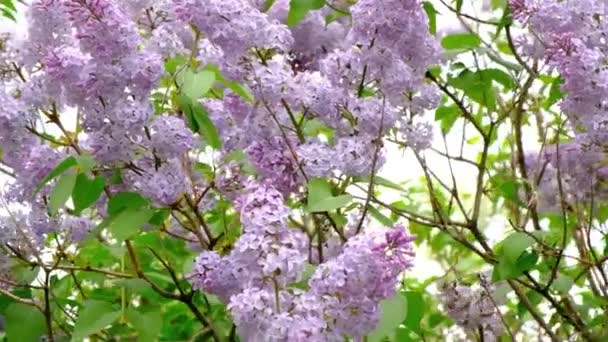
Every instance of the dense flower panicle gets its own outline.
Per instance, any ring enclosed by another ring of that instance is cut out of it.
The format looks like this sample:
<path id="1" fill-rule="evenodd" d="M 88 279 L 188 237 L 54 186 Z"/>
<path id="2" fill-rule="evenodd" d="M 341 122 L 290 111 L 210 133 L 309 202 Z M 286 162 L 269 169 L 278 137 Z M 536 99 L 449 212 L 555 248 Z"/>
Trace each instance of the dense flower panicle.
<path id="1" fill-rule="evenodd" d="M 576 140 L 572 142 L 546 146 L 541 155 L 530 153 L 526 156 L 526 167 L 532 179 L 539 179 L 536 191 L 537 206 L 541 212 L 561 212 L 561 200 L 564 205 L 572 205 L 581 204 L 586 207 L 592 200 L 596 202 L 608 196 L 608 189 L 603 185 L 608 176 L 608 168 L 605 164 L 606 154 L 595 146 L 581 144 L 581 140 Z M 562 190 L 560 195 L 560 181 Z"/>
<path id="2" fill-rule="evenodd" d="M 414 93 L 423 80 L 424 72 L 434 63 L 439 62 L 440 48 L 437 41 L 426 31 L 419 28 L 427 26 L 427 17 L 422 9 L 421 2 L 417 0 L 394 0 L 384 1 L 380 4 L 373 0 L 363 0 L 358 2 L 350 8 L 353 18 L 353 26 L 348 37 L 354 42 L 363 45 L 360 57 L 368 71 L 370 80 L 382 80 L 380 86 L 384 93 L 396 104 L 400 104 L 399 94 L 405 91 Z"/>
<path id="3" fill-rule="evenodd" d="M 421 122 L 413 123 L 403 122 L 400 130 L 404 137 L 407 144 L 411 148 L 416 151 L 420 151 L 425 149 L 430 148 L 433 140 L 433 127 L 430 123 L 426 122 Z"/>
<path id="4" fill-rule="evenodd" d="M 376 159 L 375 170 L 379 169 L 380 166 L 384 164 L 384 158 L 382 152 L 376 153 L 377 147 L 372 142 L 376 138 L 367 137 L 367 141 L 360 138 L 351 137 L 340 139 L 335 146 L 337 159 L 335 160 L 336 168 L 345 174 L 353 176 L 370 174 L 374 163 L 374 159 Z"/>
<path id="5" fill-rule="evenodd" d="M 297 25 L 290 28 L 294 41 L 291 50 L 295 58 L 301 61 L 301 67 L 305 70 L 316 67 L 317 61 L 329 52 L 342 47 L 345 43 L 345 38 L 348 31 L 344 24 L 338 21 L 327 23 L 324 17 L 324 11 L 310 11 Z M 287 21 L 290 2 L 289 0 L 276 0 L 267 12 L 270 17 L 284 23 Z M 256 4 L 259 9 L 262 9 L 264 3 Z"/>
<path id="6" fill-rule="evenodd" d="M 337 156 L 335 150 L 328 144 L 318 141 L 311 141 L 297 146 L 296 151 L 302 169 L 308 177 L 326 177 L 331 176 L 333 171 L 336 167 L 335 163 Z"/>
<path id="7" fill-rule="evenodd" d="M 189 276 L 189 280 L 197 290 L 203 290 L 209 293 L 216 295 L 224 301 L 228 302 L 232 296 L 238 294 L 242 289 L 241 284 L 229 262 L 225 257 L 221 257 L 217 252 L 211 251 L 205 251 L 196 258 L 193 271 Z"/>
<path id="8" fill-rule="evenodd" d="M 258 142 L 254 142 L 247 148 L 247 152 L 249 159 L 263 179 L 271 180 L 275 188 L 284 194 L 295 192 L 300 185 L 301 175 L 292 153 L 281 137 L 274 137 L 267 141 Z"/>
<path id="9" fill-rule="evenodd" d="M 368 234 L 354 237 L 346 244 L 342 253 L 320 266 L 309 281 L 310 290 L 306 291 L 265 285 L 262 278 L 243 287 L 242 292 L 231 296 L 229 307 L 238 328 L 239 335 L 246 341 L 266 340 L 271 341 L 341 341 L 345 336 L 362 337 L 374 328 L 379 318 L 379 301 L 393 296 L 397 287 L 397 275 L 411 267 L 413 237 L 409 235 L 403 227 L 397 227 L 384 234 Z M 218 282 L 241 280 L 247 273 L 259 268 L 252 254 L 265 252 L 256 251 L 255 247 L 265 250 L 263 238 L 245 234 L 247 248 L 239 248 L 223 259 L 213 252 L 206 252 L 197 259 L 195 270 L 191 278 L 197 288 L 201 288 L 225 298 L 227 294 L 226 289 L 235 289 L 230 286 L 218 287 Z M 292 262 L 298 254 L 286 255 L 273 254 L 280 259 L 280 263 Z M 246 250 L 250 253 L 242 254 L 238 264 L 248 263 L 247 268 L 234 267 L 234 257 Z M 227 273 L 225 269 L 238 270 L 239 276 Z M 278 267 L 283 272 L 277 274 L 281 277 L 284 271 L 290 272 L 290 267 Z M 219 294 L 212 291 L 218 288 Z"/>
<path id="10" fill-rule="evenodd" d="M 73 25 L 77 32 L 76 36 L 79 40 L 83 51 L 90 53 L 92 57 L 99 61 L 108 62 L 123 58 L 134 51 L 141 40 L 134 24 L 128 17 L 121 7 L 115 1 L 107 0 L 63 0 L 63 3 Z"/>
<path id="11" fill-rule="evenodd" d="M 241 99 L 232 95 L 226 95 L 223 100 L 211 99 L 204 99 L 201 102 L 206 108 L 210 118 L 215 125 L 222 140 L 222 148 L 226 151 L 233 151 L 233 150 L 246 147 L 249 143 L 257 137 L 251 135 L 245 134 L 245 119 L 250 116 L 253 111 L 252 107 Z M 254 134 L 257 132 L 249 132 L 248 133 Z"/>
<path id="12" fill-rule="evenodd" d="M 142 160 L 136 166 L 146 171 L 140 175 L 132 173 L 126 176 L 126 181 L 139 191 L 146 197 L 151 199 L 160 206 L 167 206 L 176 202 L 182 194 L 188 193 L 191 188 L 188 183 L 188 175 L 184 169 L 179 159 L 170 159 L 156 167 L 154 160 Z"/>
<path id="13" fill-rule="evenodd" d="M 165 157 L 180 156 L 188 152 L 196 146 L 197 140 L 182 118 L 175 116 L 164 115 L 155 117 L 153 122 L 150 126 L 151 134 L 151 145 L 157 153 Z"/>
<path id="14" fill-rule="evenodd" d="M 243 195 L 241 199 L 238 201 L 237 208 L 241 213 L 241 222 L 244 228 L 243 231 L 259 234 L 263 234 L 267 232 L 273 234 L 283 229 L 286 223 L 287 216 L 289 215 L 289 209 L 284 203 L 284 197 L 280 192 L 268 183 L 263 185 L 252 184 Z"/>
<path id="15" fill-rule="evenodd" d="M 243 55 L 248 49 L 255 47 L 262 48 L 276 48 L 284 51 L 292 44 L 293 40 L 289 31 L 286 26 L 274 21 L 254 7 L 246 0 L 212 0 L 208 1 L 194 0 L 174 0 L 178 18 L 185 22 L 191 22 L 213 42 L 225 51 L 230 51 L 229 59 Z"/>
<path id="16" fill-rule="evenodd" d="M 23 61 L 25 65 L 30 67 L 35 65 L 39 61 L 48 54 L 48 49 L 62 45 L 68 45 L 73 42 L 74 38 L 71 34 L 71 29 L 70 22 L 61 1 L 53 0 L 36 0 L 31 3 L 30 8 L 27 14 L 28 24 L 28 36 L 27 43 L 21 48 L 24 50 Z"/>
<path id="17" fill-rule="evenodd" d="M 94 223 L 89 219 L 85 217 L 81 217 L 69 216 L 63 220 L 62 224 L 69 235 L 69 239 L 74 242 L 79 242 L 85 239 L 89 234 L 94 227 Z"/>
<path id="18" fill-rule="evenodd" d="M 26 162 L 27 155 L 29 154 L 32 144 L 36 142 L 34 137 L 26 133 L 26 126 L 30 120 L 34 118 L 33 113 L 24 108 L 23 104 L 12 95 L 10 90 L 0 86 L 0 102 L 3 106 L 0 110 L 0 146 L 2 146 L 2 160 L 12 168 L 16 168 Z"/>
<path id="19" fill-rule="evenodd" d="M 16 160 L 8 165 L 14 170 L 17 177 L 15 181 L 10 187 L 11 191 L 8 194 L 10 198 L 23 201 L 27 200 L 31 200 L 35 190 L 41 182 L 57 165 L 65 156 L 65 155 L 46 145 L 37 144 L 30 141 L 29 150 L 21 156 L 23 159 Z"/>
<path id="20" fill-rule="evenodd" d="M 481 329 L 484 335 L 484 340 L 493 342 L 498 341 L 503 330 L 503 326 L 498 309 L 495 305 L 499 305 L 494 297 L 495 285 L 491 284 L 485 279 L 481 279 L 482 284 L 478 288 L 474 288 L 457 283 L 447 284 L 442 291 L 441 296 L 441 301 L 451 319 L 457 324 L 467 331 L 476 333 Z"/>
<path id="21" fill-rule="evenodd" d="M 225 298 L 233 294 L 232 291 L 224 292 L 218 282 L 232 281 L 233 277 L 240 286 L 234 285 L 233 289 L 246 289 L 251 286 L 263 287 L 284 286 L 299 280 L 303 272 L 307 258 L 305 243 L 306 239 L 302 232 L 287 227 L 286 219 L 290 209 L 284 205 L 282 195 L 270 185 L 264 184 L 251 184 L 238 203 L 238 208 L 241 212 L 241 220 L 243 227 L 243 234 L 237 242 L 229 255 L 221 257 L 215 254 L 204 253 L 195 264 L 195 270 L 190 276 L 199 288 Z"/>
<path id="22" fill-rule="evenodd" d="M 242 165 L 233 161 L 225 165 L 222 165 L 217 171 L 214 183 L 217 188 L 223 196 L 227 197 L 230 201 L 235 201 L 242 196 L 243 192 L 249 183 L 247 177 L 242 170 Z"/>
<path id="23" fill-rule="evenodd" d="M 608 69 L 605 64 L 606 57 L 605 38 L 608 7 L 603 1 L 590 0 L 580 1 L 558 1 L 554 0 L 541 2 L 517 0 L 509 2 L 516 18 L 530 29 L 542 47 L 542 53 L 549 64 L 557 69 L 563 81 L 561 89 L 567 94 L 560 104 L 562 109 L 569 117 L 574 130 L 584 135 L 584 139 L 599 145 L 604 144 L 606 136 L 605 117 L 608 107 L 606 100 L 608 93 Z"/>

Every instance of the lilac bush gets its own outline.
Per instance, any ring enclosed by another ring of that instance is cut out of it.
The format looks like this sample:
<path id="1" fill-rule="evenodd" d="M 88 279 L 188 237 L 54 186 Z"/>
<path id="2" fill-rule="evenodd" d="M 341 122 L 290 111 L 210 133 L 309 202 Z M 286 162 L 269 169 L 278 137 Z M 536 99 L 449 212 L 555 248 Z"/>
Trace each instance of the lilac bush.
<path id="1" fill-rule="evenodd" d="M 535 336 L 556 341 L 569 336 L 592 342 L 604 338 L 607 290 L 606 261 L 605 198 L 606 164 L 604 122 L 606 5 L 602 1 L 492 0 L 486 18 L 472 16 L 463 1 L 441 1 L 441 11 L 432 2 L 417 0 L 34 0 L 22 9 L 27 27 L 26 37 L 0 37 L 0 171 L 7 180 L 0 194 L 0 315 L 7 319 L 6 339 L 12 341 L 106 340 L 319 341 L 445 340 L 456 325 L 468 340 L 489 341 L 528 338 L 529 327 L 539 327 Z M 402 167 L 419 167 L 421 178 L 406 183 L 383 177 L 400 152 L 410 156 Z M 459 19 L 464 32 L 437 31 L 441 12 Z M 446 274 L 418 280 L 412 270 L 424 271 L 431 258 Z M 488 221 L 497 217 L 504 223 L 503 236 L 492 236 Z M 0 8 L 9 19 L 18 8 L 8 0 Z M 474 172 L 456 175 L 454 164 L 472 166 Z M 385 198 L 385 189 L 399 196 L 396 202 Z M 432 156 L 446 162 L 442 170 Z M 20 326 L 27 317 L 32 329 Z M 547 306 L 547 319 L 538 311 Z"/>

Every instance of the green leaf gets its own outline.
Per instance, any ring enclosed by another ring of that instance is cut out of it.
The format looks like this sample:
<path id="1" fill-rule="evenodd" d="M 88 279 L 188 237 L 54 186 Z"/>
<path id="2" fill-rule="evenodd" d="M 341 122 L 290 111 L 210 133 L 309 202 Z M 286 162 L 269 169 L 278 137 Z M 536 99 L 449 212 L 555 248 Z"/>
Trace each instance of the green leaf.
<path id="1" fill-rule="evenodd" d="M 182 93 L 189 98 L 194 101 L 202 97 L 209 92 L 215 81 L 215 73 L 206 70 L 196 73 L 192 72 L 190 69 L 184 72 L 181 88 Z"/>
<path id="2" fill-rule="evenodd" d="M 73 191 L 76 181 L 77 175 L 74 173 L 68 173 L 62 175 L 57 182 L 57 183 L 51 192 L 49 198 L 49 212 L 53 215 L 57 213 L 60 208 L 64 206 L 64 205 L 70 197 Z"/>
<path id="3" fill-rule="evenodd" d="M 94 179 L 89 179 L 87 175 L 82 173 L 77 176 L 75 185 L 72 192 L 72 197 L 76 214 L 89 207 L 97 201 L 104 190 L 105 180 L 102 176 L 99 176 Z"/>
<path id="4" fill-rule="evenodd" d="M 406 319 L 408 306 L 406 297 L 400 293 L 396 293 L 393 297 L 380 302 L 380 321 L 374 330 L 368 336 L 368 342 L 377 342 L 381 341 L 386 337 L 394 337 L 396 330 L 402 322 Z"/>
<path id="5" fill-rule="evenodd" d="M 65 171 L 78 164 L 77 160 L 73 157 L 68 157 L 60 163 L 43 179 L 34 192 L 34 195 L 38 193 L 48 182 L 64 173 Z"/>
<path id="6" fill-rule="evenodd" d="M 407 327 L 413 331 L 418 332 L 420 331 L 420 323 L 422 319 L 424 314 L 424 310 L 426 306 L 422 295 L 420 292 L 408 291 L 404 293 L 407 300 L 407 316 L 403 324 Z"/>
<path id="7" fill-rule="evenodd" d="M 325 198 L 324 200 L 308 205 L 307 210 L 310 212 L 325 212 L 330 211 L 347 206 L 352 200 L 352 196 L 348 195 L 340 195 L 340 196 Z"/>
<path id="8" fill-rule="evenodd" d="M 15 22 L 17 21 L 17 20 L 13 13 L 10 11 L 4 8 L 3 7 L 0 11 L 4 17 L 8 18 Z"/>
<path id="9" fill-rule="evenodd" d="M 85 173 L 89 172 L 95 167 L 96 163 L 95 159 L 90 155 L 86 154 L 85 154 L 74 157 L 77 159 L 78 167 L 79 168 L 81 172 Z"/>
<path id="10" fill-rule="evenodd" d="M 164 208 L 155 211 L 153 216 L 150 218 L 149 223 L 156 226 L 160 226 L 170 216 L 171 210 L 169 209 Z"/>
<path id="11" fill-rule="evenodd" d="M 438 12 L 437 12 L 432 3 L 428 1 L 424 1 L 423 6 L 424 9 L 428 17 L 429 21 L 429 32 L 434 35 L 436 34 L 436 16 Z"/>
<path id="12" fill-rule="evenodd" d="M 215 74 L 215 79 L 221 84 L 227 88 L 231 90 L 244 99 L 248 102 L 253 103 L 255 100 L 253 95 L 251 91 L 247 86 L 240 83 L 236 81 L 230 80 L 225 78 L 221 72 L 221 71 L 216 65 L 212 64 L 207 64 L 204 69 L 204 70 L 212 72 Z"/>
<path id="13" fill-rule="evenodd" d="M 111 325 L 120 315 L 120 311 L 116 310 L 113 305 L 107 302 L 96 300 L 87 300 L 80 311 L 74 327 L 72 338 L 72 342 L 80 341 L 89 336 L 97 333 L 109 325 Z"/>
<path id="14" fill-rule="evenodd" d="M 502 85 L 506 89 L 510 90 L 516 87 L 515 83 L 509 74 L 500 69 L 494 68 L 490 68 L 481 71 L 487 77 Z"/>
<path id="15" fill-rule="evenodd" d="M 553 81 L 549 91 L 549 95 L 544 104 L 543 107 L 547 110 L 556 103 L 563 98 L 563 94 L 561 90 L 561 87 L 564 81 L 561 77 L 557 77 Z"/>
<path id="16" fill-rule="evenodd" d="M 458 118 L 460 114 L 460 111 L 456 105 L 450 106 L 441 106 L 436 109 L 435 114 L 435 121 L 440 121 L 441 130 L 445 134 L 449 133 L 455 122 Z"/>
<path id="17" fill-rule="evenodd" d="M 112 284 L 118 286 L 123 287 L 126 289 L 133 291 L 137 291 L 150 288 L 150 284 L 144 280 L 139 278 L 135 278 L 133 279 L 118 279 L 113 281 Z"/>
<path id="18" fill-rule="evenodd" d="M 120 192 L 112 197 L 109 201 L 107 208 L 108 214 L 112 216 L 116 214 L 125 209 L 136 209 L 140 208 L 149 204 L 148 200 L 147 200 L 137 193 L 131 192 Z"/>
<path id="19" fill-rule="evenodd" d="M 368 209 L 368 210 L 372 217 L 382 224 L 383 226 L 388 227 L 392 226 L 395 222 L 391 219 L 378 210 L 377 208 L 369 204 Z"/>
<path id="20" fill-rule="evenodd" d="M 530 236 L 524 233 L 519 232 L 515 232 L 504 239 L 501 243 L 502 249 L 502 253 L 501 255 L 505 257 L 507 261 L 514 262 L 520 257 L 525 250 L 534 244 L 535 240 Z"/>
<path id="21" fill-rule="evenodd" d="M 556 278 L 553 283 L 553 288 L 558 291 L 563 293 L 566 294 L 569 292 L 572 287 L 574 283 L 574 279 L 567 275 L 563 274 L 559 274 Z"/>
<path id="22" fill-rule="evenodd" d="M 507 0 L 492 0 L 491 3 L 492 9 L 497 10 L 495 9 L 500 9 L 504 8 L 507 4 Z"/>
<path id="23" fill-rule="evenodd" d="M 316 178 L 309 181 L 308 186 L 308 201 L 307 210 L 310 212 L 325 212 L 334 210 L 348 205 L 353 199 L 350 195 L 333 196 L 330 184 L 325 180 L 321 178 Z"/>
<path id="24" fill-rule="evenodd" d="M 252 103 L 256 100 L 255 99 L 250 89 L 238 82 L 234 81 L 225 80 L 221 80 L 220 83 L 244 99 L 248 102 Z"/>
<path id="25" fill-rule="evenodd" d="M 479 47 L 481 43 L 481 39 L 477 34 L 471 33 L 455 33 L 457 34 L 446 35 L 442 40 L 441 44 L 444 49 L 449 50 L 455 50 L 462 49 L 464 50 L 469 49 L 473 49 Z"/>
<path id="26" fill-rule="evenodd" d="M 163 322 L 161 313 L 159 309 L 144 312 L 140 312 L 130 308 L 126 312 L 127 319 L 128 319 L 138 333 L 137 341 L 147 342 L 148 341 L 152 342 L 156 341 L 162 329 Z"/>
<path id="27" fill-rule="evenodd" d="M 533 269 L 537 262 L 539 257 L 536 253 L 530 252 L 524 252 L 515 262 L 511 262 L 505 258 L 501 258 L 498 264 L 495 265 L 492 277 L 493 280 L 496 281 L 516 278 L 520 276 L 525 272 Z"/>
<path id="28" fill-rule="evenodd" d="M 276 0 L 265 0 L 263 7 L 263 12 L 267 12 L 274 4 Z"/>
<path id="29" fill-rule="evenodd" d="M 128 239 L 139 231 L 151 219 L 154 214 L 154 211 L 150 209 L 144 208 L 134 209 L 130 208 L 122 211 L 115 217 L 111 221 L 109 225 L 109 230 L 115 238 L 121 241 Z"/>
<path id="30" fill-rule="evenodd" d="M 46 331 L 46 326 L 45 319 L 41 312 L 32 306 L 20 303 L 13 303 L 7 307 L 5 312 L 6 324 L 6 337 L 8 341 L 29 342 L 38 342 L 41 336 L 45 335 Z"/>
<path id="31" fill-rule="evenodd" d="M 467 96 L 469 96 L 473 101 L 486 106 L 491 110 L 495 110 L 496 106 L 496 96 L 494 88 L 492 86 L 492 79 L 486 75 L 481 71 L 475 72 L 465 69 L 456 77 L 451 77 L 448 79 L 448 83 L 456 88 L 463 90 Z"/>
<path id="32" fill-rule="evenodd" d="M 196 122 L 199 128 L 199 132 L 205 139 L 212 148 L 217 149 L 221 148 L 221 139 L 217 130 L 217 129 L 205 109 L 200 103 L 196 102 L 193 106 L 193 115 Z"/>
<path id="33" fill-rule="evenodd" d="M 12 0 L 1 0 L 0 3 L 5 6 L 10 10 L 14 12 L 18 11 L 14 4 Z"/>
<path id="34" fill-rule="evenodd" d="M 193 101 L 189 98 L 183 95 L 177 97 L 178 105 L 185 115 L 189 126 L 193 131 L 198 133 L 205 138 L 209 145 L 218 150 L 221 146 L 221 141 L 217 129 L 213 123 L 209 118 L 208 114 L 203 106 L 197 101 Z"/>
<path id="35" fill-rule="evenodd" d="M 180 65 L 184 65 L 188 62 L 187 61 L 186 57 L 180 55 L 177 56 L 173 57 L 166 60 L 165 65 L 165 70 L 170 74 L 174 74 L 177 70 L 177 69 Z"/>
<path id="36" fill-rule="evenodd" d="M 325 0 L 290 0 L 290 6 L 287 18 L 287 22 L 288 26 L 293 26 L 297 25 L 300 21 L 304 19 L 307 14 L 310 10 L 318 9 L 322 8 L 325 4 Z"/>

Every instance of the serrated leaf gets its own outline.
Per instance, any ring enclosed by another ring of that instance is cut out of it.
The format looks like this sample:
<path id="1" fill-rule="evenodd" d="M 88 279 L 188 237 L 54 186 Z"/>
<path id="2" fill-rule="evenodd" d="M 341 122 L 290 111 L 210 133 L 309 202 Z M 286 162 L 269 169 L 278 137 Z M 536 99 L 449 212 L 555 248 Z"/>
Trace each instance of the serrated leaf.
<path id="1" fill-rule="evenodd" d="M 115 238 L 121 241 L 125 240 L 136 234 L 142 228 L 147 224 L 154 214 L 153 210 L 146 208 L 133 209 L 129 208 L 122 211 L 115 217 L 114 217 L 109 224 L 109 230 Z"/>
<path id="2" fill-rule="evenodd" d="M 49 213 L 53 215 L 57 213 L 60 208 L 64 206 L 67 201 L 70 197 L 74 188 L 76 182 L 77 176 L 75 173 L 68 173 L 62 175 L 59 179 L 54 187 L 51 191 L 49 198 Z"/>
<path id="3" fill-rule="evenodd" d="M 74 326 L 74 330 L 72 336 L 72 341 L 77 342 L 81 341 L 85 338 L 98 332 L 114 322 L 120 315 L 120 311 L 116 310 L 113 305 L 105 301 L 93 300 L 87 300 L 84 304 L 82 309 L 79 312 L 78 317 Z"/>
<path id="4" fill-rule="evenodd" d="M 89 179 L 87 175 L 82 173 L 77 176 L 75 185 L 72 192 L 72 197 L 76 214 L 89 207 L 97 201 L 103 192 L 105 184 L 105 180 L 103 177 L 99 176 L 93 179 Z"/>
<path id="5" fill-rule="evenodd" d="M 442 47 L 447 50 L 464 50 L 473 49 L 479 47 L 481 43 L 481 39 L 477 34 L 471 33 L 454 33 L 456 34 L 451 34 L 444 37 L 441 42 Z"/>
<path id="6" fill-rule="evenodd" d="M 78 164 L 77 160 L 72 156 L 67 158 L 60 163 L 43 179 L 34 192 L 34 195 L 38 193 L 48 182 L 59 176 L 72 167 Z"/>
<path id="7" fill-rule="evenodd" d="M 20 303 L 13 303 L 7 307 L 5 312 L 6 326 L 6 337 L 8 341 L 31 342 L 39 342 L 41 336 L 45 335 L 46 329 L 45 319 L 41 312 L 32 306 Z"/>
<path id="8" fill-rule="evenodd" d="M 408 308 L 407 298 L 401 293 L 396 293 L 393 297 L 380 301 L 380 320 L 374 330 L 368 336 L 368 342 L 380 342 L 386 337 L 393 337 L 395 334 L 398 327 L 406 318 L 408 314 L 407 310 Z"/>

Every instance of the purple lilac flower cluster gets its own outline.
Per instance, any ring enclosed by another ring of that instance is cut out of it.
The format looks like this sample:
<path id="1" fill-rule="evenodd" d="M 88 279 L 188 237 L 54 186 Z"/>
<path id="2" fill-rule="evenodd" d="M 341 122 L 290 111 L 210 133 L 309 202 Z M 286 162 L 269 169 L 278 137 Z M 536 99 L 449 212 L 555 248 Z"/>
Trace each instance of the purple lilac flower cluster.
<path id="1" fill-rule="evenodd" d="M 467 331 L 474 334 L 479 332 L 483 333 L 484 341 L 498 341 L 503 331 L 503 325 L 498 307 L 502 304 L 499 300 L 495 299 L 496 284 L 491 284 L 487 275 L 481 275 L 480 284 L 477 288 L 455 282 L 445 285 L 441 293 L 441 301 L 448 315 L 457 324 Z"/>
<path id="2" fill-rule="evenodd" d="M 528 163 L 536 170 L 540 180 L 538 189 L 540 206 L 548 210 L 561 210 L 559 204 L 558 177 L 562 181 L 564 202 L 568 204 L 590 200 L 590 194 L 603 196 L 603 191 L 597 188 L 605 177 L 605 146 L 608 135 L 606 116 L 608 109 L 608 69 L 605 62 L 608 51 L 605 44 L 606 22 L 608 8 L 603 1 L 511 0 L 510 5 L 514 17 L 532 32 L 521 41 L 523 51 L 528 57 L 540 59 L 544 58 L 548 65 L 559 73 L 563 82 L 560 89 L 566 94 L 560 105 L 575 133 L 574 141 L 548 147 L 542 156 L 530 156 Z"/>
<path id="3" fill-rule="evenodd" d="M 227 198 L 240 214 L 242 234 L 227 256 L 206 250 L 197 259 L 191 280 L 195 287 L 218 296 L 227 303 L 245 340 L 340 340 L 346 336 L 361 338 L 377 323 L 379 302 L 394 293 L 400 273 L 412 266 L 412 238 L 402 226 L 383 233 L 371 233 L 357 218 L 348 224 L 340 238 L 330 234 L 318 249 L 325 250 L 325 263 L 310 253 L 308 237 L 299 229 L 288 224 L 292 211 L 285 202 L 302 197 L 306 181 L 314 177 L 356 176 L 372 174 L 384 163 L 381 139 L 389 133 L 402 136 L 415 150 L 427 147 L 432 137 L 429 128 L 411 118 L 439 103 L 438 90 L 424 81 L 425 70 L 439 61 L 440 47 L 426 29 L 427 19 L 420 0 L 361 1 L 343 6 L 352 13 L 352 21 L 344 17 L 328 20 L 334 10 L 327 6 L 309 12 L 296 26 L 286 26 L 290 0 L 276 0 L 268 10 L 264 0 L 33 0 L 27 12 L 28 32 L 25 40 L 15 42 L 14 65 L 19 68 L 19 80 L 3 79 L 0 85 L 0 128 L 1 162 L 14 176 L 7 189 L 8 199 L 27 208 L 0 220 L 2 240 L 25 255 L 35 256 L 50 233 L 59 233 L 65 241 L 79 243 L 106 216 L 109 197 L 119 191 L 133 191 L 151 200 L 154 206 L 173 209 L 205 188 L 213 188 L 215 198 Z M 191 100 L 200 104 L 219 133 L 221 144 L 212 157 L 219 166 L 214 182 L 191 171 L 206 147 L 192 130 L 192 121 L 169 92 L 178 78 L 164 66 L 182 57 L 192 73 L 214 66 L 226 81 L 242 85 L 241 92 L 221 87 L 215 95 Z M 81 216 L 62 208 L 51 215 L 47 207 L 49 194 L 57 181 L 53 179 L 38 192 L 34 190 L 63 159 L 89 154 L 95 161 L 95 175 L 112 176 L 114 169 L 121 172 L 106 188 L 97 204 Z M 302 281 L 307 262 L 319 264 L 304 291 L 293 286 Z M 45 132 L 46 125 L 62 132 L 60 141 Z M 208 211 L 204 201 L 192 203 L 192 210 Z M 246 160 L 238 163 L 229 158 L 242 151 Z M 255 175 L 244 174 L 244 163 L 255 168 Z M 75 116 L 70 125 L 61 119 Z"/>
<path id="4" fill-rule="evenodd" d="M 308 256 L 303 235 L 298 229 L 288 227 L 286 220 L 290 210 L 284 205 L 282 194 L 269 184 L 251 184 L 238 202 L 243 224 L 243 234 L 230 254 L 221 257 L 217 252 L 203 252 L 197 259 L 190 280 L 195 288 L 216 295 L 228 303 L 241 337 L 246 341 L 272 340 L 277 341 L 340 341 L 347 336 L 361 338 L 374 328 L 379 318 L 379 302 L 394 295 L 397 287 L 398 275 L 412 266 L 414 254 L 412 247 L 414 239 L 402 225 L 384 232 L 370 233 L 356 235 L 347 242 L 339 253 L 318 267 L 308 282 L 308 290 L 299 289 L 291 285 L 302 280 Z"/>

